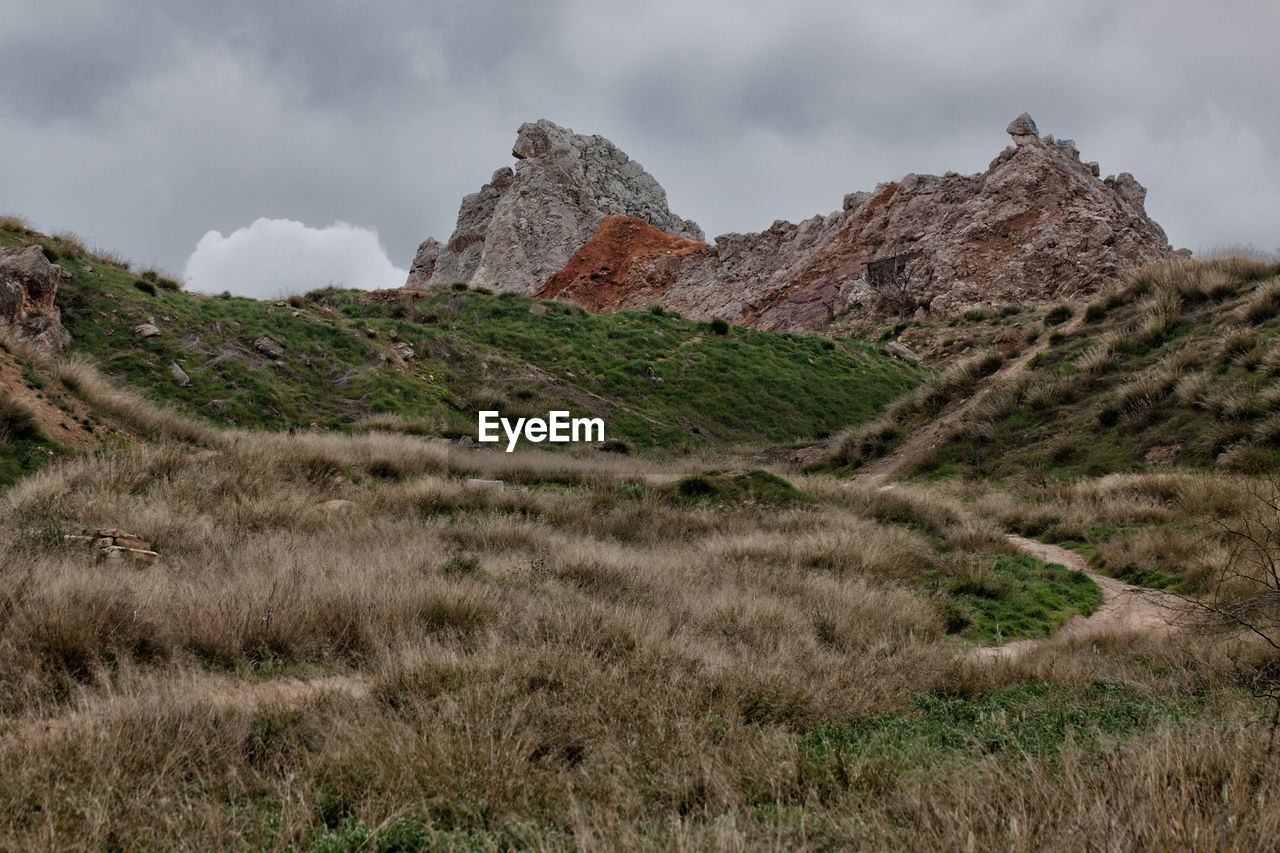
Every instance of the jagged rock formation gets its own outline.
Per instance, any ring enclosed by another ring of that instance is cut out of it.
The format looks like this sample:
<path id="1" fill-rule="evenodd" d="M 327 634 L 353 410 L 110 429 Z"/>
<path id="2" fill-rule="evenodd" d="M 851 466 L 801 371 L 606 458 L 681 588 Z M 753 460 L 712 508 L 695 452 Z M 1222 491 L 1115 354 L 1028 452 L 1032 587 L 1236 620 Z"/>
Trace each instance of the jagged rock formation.
<path id="1" fill-rule="evenodd" d="M 631 215 L 671 234 L 701 240 L 703 235 L 696 223 L 679 218 L 668 210 L 665 191 L 644 169 L 604 137 L 578 135 L 547 120 L 521 125 L 512 154 L 519 160 L 514 170 L 503 166 L 480 191 L 463 199 L 454 233 L 446 245 L 431 238 L 422 243 L 412 264 L 406 287 L 417 288 L 434 283 L 466 282 L 498 290 L 532 293 L 566 264 L 572 254 L 590 238 L 606 215 Z"/>
<path id="2" fill-rule="evenodd" d="M 596 310 L 639 308 L 655 302 L 695 318 L 719 317 L 765 329 L 791 331 L 820 329 L 846 309 L 876 302 L 868 274 L 882 258 L 907 258 L 912 299 L 942 313 L 988 302 L 1019 303 L 1066 299 L 1086 294 L 1123 267 L 1173 254 L 1163 230 L 1144 213 L 1145 190 L 1127 172 L 1101 181 L 1097 163 L 1082 163 L 1074 143 L 1038 136 L 1034 122 L 1025 112 L 1006 128 L 1014 140 L 980 175 L 914 176 L 846 196 L 842 210 L 795 224 L 779 221 L 762 233 L 721 235 L 712 246 L 675 252 L 667 245 L 644 249 L 653 238 L 643 228 L 610 221 L 579 251 L 568 268 L 537 294 L 575 300 Z"/>
<path id="3" fill-rule="evenodd" d="M 59 355 L 66 351 L 71 341 L 70 335 L 60 322 L 60 312 L 54 303 L 58 285 L 71 279 L 70 273 L 49 262 L 38 245 L 19 249 L 0 248 L 0 327 L 22 340 L 51 355 Z"/>

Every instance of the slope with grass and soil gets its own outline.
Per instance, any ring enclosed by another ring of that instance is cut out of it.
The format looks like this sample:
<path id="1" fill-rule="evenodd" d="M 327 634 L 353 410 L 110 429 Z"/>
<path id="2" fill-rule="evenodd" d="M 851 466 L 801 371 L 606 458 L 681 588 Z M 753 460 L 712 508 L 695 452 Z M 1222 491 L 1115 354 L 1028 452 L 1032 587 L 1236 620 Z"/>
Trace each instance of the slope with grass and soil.
<path id="1" fill-rule="evenodd" d="M 774 334 L 694 322 L 660 311 L 594 315 L 572 306 L 455 287 L 377 295 L 330 287 L 277 302 L 186 293 L 171 279 L 153 270 L 136 273 L 114 256 L 88 252 L 71 237 L 46 237 L 9 218 L 0 231 L 0 245 L 38 244 L 74 277 L 57 295 L 64 323 L 73 336 L 72 353 L 96 364 L 106 374 L 214 425 L 277 429 L 311 425 L 345 429 L 364 424 L 442 436 L 474 435 L 477 409 L 499 409 L 511 416 L 535 416 L 557 408 L 604 418 L 619 447 L 674 449 L 810 441 L 873 416 L 880 408 L 921 381 L 928 372 L 887 357 L 877 347 L 857 340 Z"/>
<path id="2" fill-rule="evenodd" d="M 1280 462 L 1280 283 L 1275 262 L 1247 257 L 1226 257 L 1207 261 L 1176 260 L 1138 268 L 1074 311 L 1075 317 L 1056 326 L 1046 323 L 1035 344 L 1009 365 L 996 353 L 959 362 L 886 410 L 885 416 L 844 436 L 829 461 L 837 469 L 876 479 L 907 472 L 932 477 L 1012 478 L 1101 476 L 1114 472 L 1182 467 L 1250 473 L 1275 470 Z"/>

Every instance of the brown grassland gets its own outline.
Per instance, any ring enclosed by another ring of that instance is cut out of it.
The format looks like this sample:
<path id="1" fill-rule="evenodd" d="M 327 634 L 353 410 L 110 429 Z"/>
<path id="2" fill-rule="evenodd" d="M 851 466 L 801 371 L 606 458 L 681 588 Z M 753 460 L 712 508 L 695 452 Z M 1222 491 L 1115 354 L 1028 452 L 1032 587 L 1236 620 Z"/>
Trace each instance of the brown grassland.
<path id="1" fill-rule="evenodd" d="M 1172 641 L 1116 632 L 1080 641 L 1049 637 L 1016 660 L 988 664 L 970 655 L 988 618 L 999 640 L 1014 621 L 994 606 L 1056 573 L 1014 554 L 1004 532 L 1083 542 L 1102 524 L 1120 531 L 1090 555 L 1104 571 L 1155 565 L 1191 589 L 1229 601 L 1251 593 L 1247 583 L 1214 585 L 1231 554 L 1231 536 L 1201 521 L 1244 518 L 1259 507 L 1256 481 L 1219 475 L 1147 473 L 999 491 L 972 483 L 862 487 L 828 476 L 742 474 L 733 458 L 647 459 L 600 454 L 467 452 L 441 441 L 373 433 L 351 436 L 221 432 L 186 422 L 107 385 L 87 364 L 58 367 L 65 383 L 149 440 L 128 450 L 69 458 L 22 480 L 0 500 L 0 848 L 389 850 L 418 849 L 1269 849 L 1280 835 L 1280 766 L 1269 744 L 1268 709 L 1241 686 L 1243 675 L 1265 673 L 1275 655 L 1262 641 L 1228 629 L 1180 632 Z M 125 528 L 162 554 L 155 566 L 100 561 L 62 536 L 92 525 Z M 503 490 L 473 488 L 467 478 L 501 478 Z"/>

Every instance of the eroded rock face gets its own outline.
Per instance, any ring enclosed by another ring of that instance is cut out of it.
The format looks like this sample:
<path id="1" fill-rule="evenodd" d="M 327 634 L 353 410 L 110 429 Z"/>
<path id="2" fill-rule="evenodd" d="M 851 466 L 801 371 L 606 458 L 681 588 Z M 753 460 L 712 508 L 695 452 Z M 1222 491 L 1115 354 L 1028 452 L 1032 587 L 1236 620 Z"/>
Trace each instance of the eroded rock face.
<path id="1" fill-rule="evenodd" d="M 39 246 L 31 246 L 19 249 L 0 248 L 0 327 L 22 340 L 51 355 L 61 355 L 69 346 L 72 338 L 60 322 L 60 312 L 54 301 L 59 284 L 71 280 L 71 274 L 47 260 Z"/>
<path id="2" fill-rule="evenodd" d="M 653 273 L 654 261 L 670 260 L 707 249 L 707 244 L 691 239 L 668 234 L 637 218 L 622 216 L 606 216 L 591 239 L 576 251 L 565 267 L 550 278 L 536 293 L 538 299 L 563 299 L 577 303 L 593 311 L 618 310 L 621 304 L 631 305 L 646 301 L 657 301 L 666 290 L 662 275 Z M 631 276 L 631 268 L 637 257 L 649 262 L 649 277 L 658 281 L 643 281 Z"/>
<path id="3" fill-rule="evenodd" d="M 1067 299 L 1087 294 L 1123 267 L 1173 255 L 1163 230 L 1144 213 L 1145 189 L 1127 173 L 1099 180 L 1097 163 L 1082 163 L 1074 144 L 1038 136 L 1034 121 L 1024 113 L 1006 128 L 1014 140 L 980 175 L 908 175 L 899 181 L 880 185 L 874 192 L 845 195 L 843 210 L 795 224 L 779 221 L 762 233 L 722 235 L 713 246 L 673 253 L 666 247 L 646 253 L 628 245 L 609 254 L 620 232 L 615 222 L 582 249 L 595 268 L 572 267 L 573 284 L 557 293 L 600 311 L 638 308 L 655 302 L 700 320 L 718 316 L 740 324 L 781 331 L 817 330 L 845 310 L 876 301 L 868 280 L 868 266 L 891 256 L 911 256 L 912 295 L 936 312 L 949 313 L 987 302 L 1030 303 Z"/>
<path id="4" fill-rule="evenodd" d="M 480 191 L 463 198 L 455 231 L 446 245 L 430 238 L 420 246 L 411 267 L 406 287 L 419 288 L 428 284 L 466 282 L 500 291 L 533 293 L 590 238 L 606 215 L 624 215 L 638 218 L 669 234 L 700 240 L 703 234 L 696 224 L 670 213 L 664 189 L 644 169 L 604 137 L 579 135 L 546 120 L 521 125 L 512 154 L 519 160 L 514 168 L 500 168 Z"/>

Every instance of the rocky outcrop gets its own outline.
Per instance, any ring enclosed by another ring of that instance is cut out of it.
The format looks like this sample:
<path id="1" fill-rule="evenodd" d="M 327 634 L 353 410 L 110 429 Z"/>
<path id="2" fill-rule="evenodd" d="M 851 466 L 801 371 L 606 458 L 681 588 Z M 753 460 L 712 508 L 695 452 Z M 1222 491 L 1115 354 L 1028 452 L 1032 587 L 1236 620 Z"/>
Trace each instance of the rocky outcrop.
<path id="1" fill-rule="evenodd" d="M 594 311 L 616 310 L 622 304 L 630 305 L 659 299 L 667 289 L 661 273 L 664 261 L 675 270 L 674 259 L 710 248 L 703 242 L 662 232 L 643 220 L 624 216 L 606 216 L 596 232 L 570 259 L 567 265 L 548 280 L 536 293 L 538 299 L 562 299 L 574 302 Z M 632 265 L 639 257 L 646 261 L 649 281 L 641 281 L 632 276 Z"/>
<path id="2" fill-rule="evenodd" d="M 538 295 L 570 299 L 598 311 L 637 308 L 656 303 L 695 318 L 721 317 L 740 324 L 781 331 L 819 330 L 849 308 L 877 306 L 876 271 L 896 257 L 906 266 L 904 288 L 912 304 L 946 314 L 984 303 L 1035 303 L 1074 298 L 1091 292 L 1121 268 L 1173 254 L 1163 230 L 1144 213 L 1145 190 L 1127 173 L 1100 180 L 1097 163 L 1082 163 L 1074 143 L 1039 136 L 1032 117 L 1023 113 L 1006 128 L 1015 143 L 996 157 L 985 172 L 973 175 L 910 175 L 867 192 L 847 194 L 841 210 L 796 224 L 779 221 L 760 233 L 722 235 L 713 246 L 677 251 L 662 243 L 647 251 L 619 238 L 617 222 L 605 224 L 554 282 L 572 279 L 572 284 L 544 287 Z"/>
<path id="3" fill-rule="evenodd" d="M 71 336 L 60 322 L 60 312 L 54 302 L 58 286 L 71 279 L 70 273 L 49 262 L 38 245 L 18 249 L 0 248 L 0 328 L 49 355 L 60 355 L 70 346 Z"/>
<path id="4" fill-rule="evenodd" d="M 672 235 L 701 240 L 703 235 L 696 224 L 670 213 L 664 189 L 644 169 L 604 137 L 579 135 L 546 120 L 521 125 L 512 153 L 518 161 L 514 169 L 505 166 L 494 173 L 489 183 L 463 200 L 454 233 L 446 245 L 431 238 L 421 244 L 410 269 L 406 287 L 419 288 L 429 284 L 463 282 L 500 291 L 533 293 L 552 275 L 565 266 L 572 254 L 593 235 L 605 216 L 630 215 Z"/>

